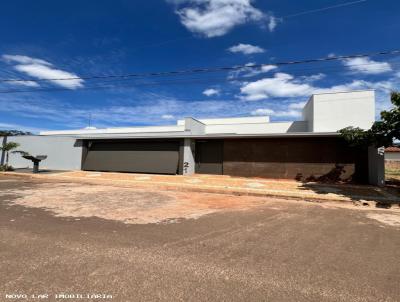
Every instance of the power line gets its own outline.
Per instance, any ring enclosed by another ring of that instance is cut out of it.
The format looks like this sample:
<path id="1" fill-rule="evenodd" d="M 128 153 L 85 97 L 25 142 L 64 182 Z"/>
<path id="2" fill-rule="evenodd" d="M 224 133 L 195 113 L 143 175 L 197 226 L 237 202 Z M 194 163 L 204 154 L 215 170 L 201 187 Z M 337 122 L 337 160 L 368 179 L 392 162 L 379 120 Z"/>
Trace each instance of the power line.
<path id="1" fill-rule="evenodd" d="M 260 68 L 266 65 L 274 65 L 278 66 L 293 65 L 317 63 L 322 62 L 365 57 L 387 55 L 395 55 L 400 53 L 400 49 L 385 51 L 378 52 L 338 56 L 331 56 L 322 58 L 290 61 L 265 64 L 242 65 L 221 67 L 209 67 L 183 70 L 159 72 L 137 73 L 119 75 L 98 75 L 77 77 L 36 79 L 28 78 L 20 79 L 22 78 L 10 79 L 0 79 L 0 82 L 24 82 L 29 81 L 33 82 L 54 81 L 88 80 L 114 78 L 142 78 L 160 76 L 187 75 L 186 74 L 217 72 L 226 71 L 233 71 L 252 68 Z"/>
<path id="2" fill-rule="evenodd" d="M 314 13 L 328 10 L 343 7 L 353 5 L 365 2 L 368 0 L 359 0 L 357 1 L 353 1 L 335 5 L 330 6 L 317 9 L 310 10 L 297 13 L 288 15 L 278 18 L 279 19 L 287 19 L 299 16 L 310 14 Z"/>
<path id="3" fill-rule="evenodd" d="M 99 85 L 82 87 L 78 90 L 86 90 L 113 89 L 140 86 L 153 86 L 175 84 L 191 84 L 213 82 L 211 83 L 220 82 L 234 82 L 242 80 L 248 80 L 252 78 L 261 76 L 265 73 L 261 72 L 251 74 L 251 71 L 245 70 L 246 72 L 250 72 L 241 76 L 237 75 L 231 78 L 211 77 L 204 78 L 194 77 L 188 77 L 172 80 L 163 79 L 162 81 L 152 82 L 134 82 L 127 85 L 106 85 L 110 83 L 117 83 L 135 80 L 131 78 L 116 79 L 94 83 Z M 72 88 L 37 88 L 33 89 L 12 89 L 0 91 L 0 94 L 13 93 L 44 92 L 51 92 L 66 91 L 73 92 Z M 327 70 L 334 71 L 330 73 L 341 72 L 341 67 L 335 66 L 327 66 L 323 67 L 313 67 L 300 69 L 296 69 L 288 71 L 292 75 L 299 75 L 306 76 L 305 74 L 299 72 L 308 71 L 312 71 L 316 69 L 324 72 Z M 378 63 L 367 63 L 363 64 L 354 64 L 353 67 L 360 66 L 376 65 Z M 376 69 L 376 71 L 386 71 L 386 67 Z M 399 63 L 392 63 L 391 66 L 400 66 Z"/>
<path id="4" fill-rule="evenodd" d="M 180 79 L 170 80 L 165 79 L 161 81 L 151 82 L 138 82 L 134 79 L 130 78 L 106 81 L 98 83 L 100 85 L 88 86 L 79 89 L 80 91 L 85 90 L 102 90 L 107 89 L 130 88 L 136 87 L 169 85 L 186 84 L 202 84 L 210 82 L 214 84 L 217 82 L 236 82 L 242 80 L 248 80 L 253 77 L 263 75 L 261 73 L 257 75 L 246 74 L 241 76 L 236 76 L 231 78 L 221 77 L 209 77 L 205 78 L 193 77 L 188 77 Z M 44 92 L 74 92 L 69 88 L 39 88 L 35 89 L 27 89 L 19 90 L 21 89 L 0 90 L 0 94 L 19 93 Z M 112 85 L 114 82 L 120 83 L 127 81 L 135 81 L 135 82 L 123 85 Z M 338 72 L 341 71 L 338 67 L 328 67 L 328 69 Z M 352 66 L 357 66 L 374 65 L 377 63 L 371 63 L 367 64 L 362 64 L 354 65 Z M 400 66 L 399 63 L 390 65 L 393 66 Z M 300 72 L 303 70 L 299 69 L 300 70 L 292 70 L 296 72 Z M 385 71 L 385 68 L 378 69 L 377 70 Z M 290 72 L 291 76 L 292 75 L 297 73 Z M 311 70 L 316 68 L 309 68 L 310 72 Z M 307 75 L 300 74 L 305 77 Z M 111 83 L 111 86 L 107 84 Z"/>

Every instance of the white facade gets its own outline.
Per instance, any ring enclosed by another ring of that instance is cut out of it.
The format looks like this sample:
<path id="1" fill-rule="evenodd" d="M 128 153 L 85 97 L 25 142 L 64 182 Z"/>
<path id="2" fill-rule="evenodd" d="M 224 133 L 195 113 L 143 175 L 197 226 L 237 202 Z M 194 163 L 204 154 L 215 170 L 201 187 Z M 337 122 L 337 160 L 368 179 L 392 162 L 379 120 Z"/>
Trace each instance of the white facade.
<path id="1" fill-rule="evenodd" d="M 46 155 L 47 157 L 40 165 L 40 169 L 69 170 L 81 170 L 82 150 L 82 145 L 75 139 L 71 137 L 49 136 L 12 136 L 7 138 L 7 142 L 16 142 L 21 146 L 17 149 L 27 152 L 33 156 Z M 10 153 L 9 164 L 15 168 L 32 168 L 33 164 L 32 161 L 25 159 L 19 154 Z"/>
<path id="2" fill-rule="evenodd" d="M 303 110 L 303 120 L 308 121 L 308 131 L 313 132 L 335 132 L 341 129 L 349 126 L 358 127 L 364 129 L 369 129 L 375 121 L 375 94 L 373 90 L 363 90 L 365 91 L 344 92 L 320 94 L 313 95 L 306 104 Z"/>
<path id="3" fill-rule="evenodd" d="M 277 122 L 270 122 L 269 116 L 227 118 L 205 119 L 196 119 L 188 117 L 183 120 L 178 120 L 176 125 L 165 126 L 133 127 L 97 129 L 90 129 L 55 131 L 44 131 L 39 135 L 47 135 L 82 137 L 107 138 L 130 137 L 135 138 L 146 137 L 158 137 L 163 138 L 225 135 L 233 136 L 238 135 L 310 134 L 327 133 L 335 133 L 339 130 L 348 126 L 359 127 L 365 129 L 370 128 L 375 120 L 375 94 L 373 90 L 317 94 L 312 95 L 303 109 L 301 121 Z"/>

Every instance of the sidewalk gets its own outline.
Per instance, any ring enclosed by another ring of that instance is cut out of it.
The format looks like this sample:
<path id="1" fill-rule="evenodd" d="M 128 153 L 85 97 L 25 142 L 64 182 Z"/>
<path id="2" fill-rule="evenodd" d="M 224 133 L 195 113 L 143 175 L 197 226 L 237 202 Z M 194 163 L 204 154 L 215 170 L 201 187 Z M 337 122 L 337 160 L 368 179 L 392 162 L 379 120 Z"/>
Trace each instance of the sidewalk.
<path id="1" fill-rule="evenodd" d="M 195 175 L 191 176 L 171 175 L 138 174 L 128 173 L 100 172 L 76 171 L 47 174 L 23 174 L 16 172 L 4 172 L 1 174 L 16 175 L 44 179 L 53 179 L 99 183 L 104 183 L 133 186 L 141 188 L 151 187 L 153 189 L 203 192 L 224 194 L 245 195 L 275 197 L 316 201 L 350 202 L 363 205 L 388 207 L 392 206 L 396 207 L 400 207 L 400 196 L 386 188 L 382 188 L 371 186 L 343 184 L 332 184 L 304 183 L 288 180 L 274 180 L 270 179 L 237 177 L 214 175 Z"/>

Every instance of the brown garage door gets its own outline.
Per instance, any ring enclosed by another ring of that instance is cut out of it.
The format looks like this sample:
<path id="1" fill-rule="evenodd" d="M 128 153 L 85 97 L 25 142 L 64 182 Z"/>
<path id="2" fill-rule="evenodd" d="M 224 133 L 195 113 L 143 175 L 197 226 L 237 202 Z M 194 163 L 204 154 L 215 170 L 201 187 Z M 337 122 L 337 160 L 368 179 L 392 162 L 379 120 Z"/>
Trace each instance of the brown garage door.
<path id="1" fill-rule="evenodd" d="M 358 152 L 349 146 L 342 140 L 338 138 L 319 137 L 317 138 L 288 138 L 242 139 L 228 139 L 224 140 L 223 169 L 223 173 L 227 175 L 240 176 L 249 176 L 275 178 L 304 179 L 323 178 L 335 179 L 336 176 L 345 179 L 353 177 L 353 179 L 359 178 L 364 173 L 363 166 L 365 166 L 364 152 Z"/>
<path id="2" fill-rule="evenodd" d="M 86 155 L 83 160 L 83 170 L 102 171 L 129 172 L 146 173 L 177 174 L 178 170 L 180 141 L 89 141 L 87 144 L 87 150 Z"/>

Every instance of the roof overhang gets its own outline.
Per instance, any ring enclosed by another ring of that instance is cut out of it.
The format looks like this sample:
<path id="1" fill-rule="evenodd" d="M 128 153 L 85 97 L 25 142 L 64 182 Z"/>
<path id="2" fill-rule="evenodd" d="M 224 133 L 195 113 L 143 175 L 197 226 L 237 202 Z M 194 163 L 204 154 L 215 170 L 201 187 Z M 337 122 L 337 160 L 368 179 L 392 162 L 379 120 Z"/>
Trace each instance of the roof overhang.
<path id="1" fill-rule="evenodd" d="M 334 132 L 321 132 L 317 133 L 307 132 L 295 132 L 291 133 L 281 133 L 259 134 L 238 134 L 232 133 L 210 134 L 201 135 L 181 134 L 157 135 L 126 135 L 128 134 L 120 135 L 83 135 L 69 136 L 79 140 L 98 140 L 129 139 L 182 139 L 186 138 L 199 139 L 205 139 L 242 138 L 284 138 L 307 137 L 337 137 L 341 134 Z"/>

